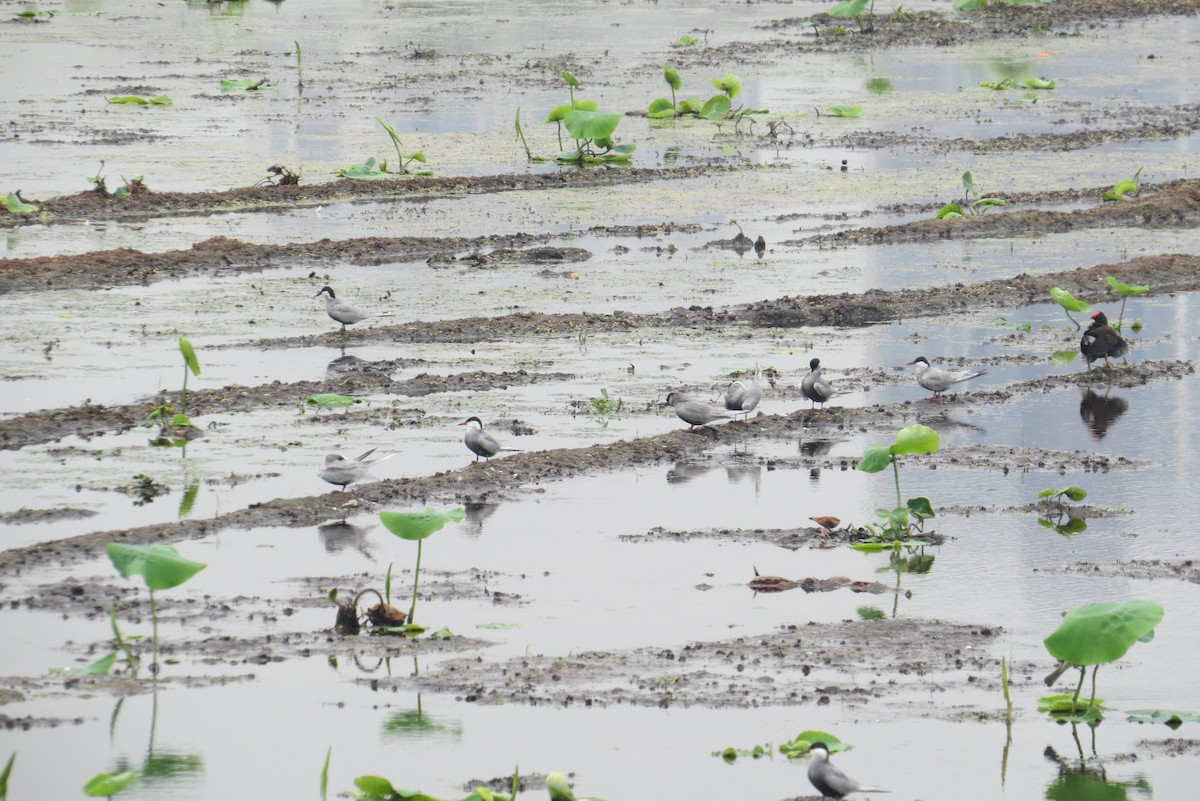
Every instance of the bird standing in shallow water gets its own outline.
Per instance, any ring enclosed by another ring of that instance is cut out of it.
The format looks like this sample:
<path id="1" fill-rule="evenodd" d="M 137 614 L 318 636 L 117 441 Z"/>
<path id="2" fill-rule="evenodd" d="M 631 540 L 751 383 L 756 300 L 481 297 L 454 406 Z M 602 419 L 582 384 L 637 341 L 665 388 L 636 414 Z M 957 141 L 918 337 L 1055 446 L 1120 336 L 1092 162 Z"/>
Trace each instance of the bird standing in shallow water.
<path id="1" fill-rule="evenodd" d="M 813 409 L 817 403 L 822 404 L 822 410 L 825 403 L 837 394 L 843 394 L 835 391 L 831 384 L 822 377 L 819 358 L 813 358 L 810 362 L 810 373 L 806 375 L 801 384 L 802 395 L 813 402 Z"/>
<path id="2" fill-rule="evenodd" d="M 324 286 L 315 297 L 327 296 L 325 298 L 327 313 L 331 319 L 342 324 L 341 332 L 345 332 L 347 326 L 371 317 L 391 316 L 391 311 L 376 313 L 367 313 L 349 305 L 337 298 L 333 289 L 329 286 Z"/>
<path id="3" fill-rule="evenodd" d="M 823 798 L 841 799 L 852 793 L 861 792 L 890 792 L 880 788 L 863 785 L 848 776 L 830 762 L 828 748 L 824 742 L 817 742 L 812 744 L 809 751 L 811 758 L 808 770 L 808 778 L 815 788 L 822 793 Z"/>
<path id="4" fill-rule="evenodd" d="M 915 367 L 915 375 L 917 383 L 924 388 L 934 393 L 932 400 L 940 402 L 941 394 L 955 384 L 987 374 L 987 370 L 973 371 L 966 370 L 960 371 L 953 371 L 931 366 L 926 357 L 920 356 L 907 365 Z"/>
<path id="5" fill-rule="evenodd" d="M 1085 359 L 1089 370 L 1092 362 L 1100 358 L 1104 358 L 1107 368 L 1109 365 L 1109 358 L 1123 357 L 1128 353 L 1129 345 L 1109 323 L 1103 312 L 1098 310 L 1091 315 L 1092 323 L 1082 336 L 1080 343 L 1080 350 Z"/>
<path id="6" fill-rule="evenodd" d="M 700 401 L 696 401 L 680 392 L 672 392 L 667 395 L 666 404 L 673 407 L 678 417 L 690 426 L 689 431 L 694 431 L 696 426 L 704 426 L 721 419 L 726 419 L 731 416 L 730 412 Z"/>
<path id="7" fill-rule="evenodd" d="M 319 477 L 326 482 L 339 486 L 341 492 L 345 492 L 345 488 L 350 484 L 361 480 L 367 476 L 370 469 L 373 465 L 392 457 L 397 454 L 391 454 L 375 459 L 369 460 L 365 459 L 376 450 L 373 448 L 352 460 L 348 460 L 338 454 L 328 454 L 318 472 Z"/>

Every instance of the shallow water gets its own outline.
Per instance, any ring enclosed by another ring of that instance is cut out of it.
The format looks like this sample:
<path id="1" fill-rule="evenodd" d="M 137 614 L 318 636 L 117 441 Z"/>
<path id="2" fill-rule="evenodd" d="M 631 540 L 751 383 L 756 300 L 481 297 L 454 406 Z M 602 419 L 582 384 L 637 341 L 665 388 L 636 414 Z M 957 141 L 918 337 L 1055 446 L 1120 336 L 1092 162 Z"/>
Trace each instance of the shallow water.
<path id="1" fill-rule="evenodd" d="M 811 428 L 800 438 L 547 485 L 480 507 L 424 544 L 421 622 L 488 642 L 484 660 L 682 645 L 858 617 L 861 606 L 915 620 L 940 619 L 1005 629 L 989 652 L 1018 662 L 1011 750 L 1000 715 L 1003 699 L 931 686 L 878 700 L 764 709 L 484 706 L 447 695 L 372 688 L 371 679 L 437 670 L 440 657 L 371 662 L 298 657 L 264 664 L 185 658 L 165 671 L 223 683 L 116 699 L 82 694 L 6 701 L 5 717 L 62 718 L 58 726 L 0 729 L 0 760 L 16 751 L 12 798 L 71 798 L 95 772 L 131 766 L 144 774 L 123 799 L 313 796 L 327 747 L 334 794 L 369 772 L 448 798 L 466 794 L 462 782 L 530 771 L 572 770 L 580 795 L 633 799 L 685 795 L 772 799 L 811 795 L 803 763 L 773 758 L 726 765 L 712 751 L 785 741 L 807 727 L 835 732 L 856 746 L 834 759 L 851 774 L 903 797 L 1004 799 L 1049 796 L 1059 771 L 1044 749 L 1078 761 L 1073 733 L 1034 712 L 1051 660 L 1041 643 L 1064 611 L 1093 600 L 1151 597 L 1168 609 L 1156 636 L 1099 675 L 1111 712 L 1099 730 L 1078 732 L 1084 755 L 1113 782 L 1145 781 L 1160 798 L 1186 798 L 1194 783 L 1195 753 L 1168 759 L 1142 742 L 1194 738 L 1192 722 L 1176 732 L 1126 723 L 1124 711 L 1145 706 L 1200 711 L 1200 693 L 1190 682 L 1200 590 L 1186 581 L 1113 578 L 1061 572 L 1074 563 L 1193 558 L 1196 376 L 1126 389 L 1056 390 L 995 405 L 935 408 L 906 373 L 917 354 L 988 366 L 968 390 L 1084 368 L 1049 364 L 1052 351 L 1079 347 L 1059 308 L 1041 304 L 854 329 L 672 331 L 457 345 L 368 345 L 344 350 L 362 360 L 421 359 L 392 378 L 483 369 L 571 372 L 572 380 L 483 392 L 371 398 L 412 423 L 386 430 L 348 412 L 314 414 L 296 405 L 203 417 L 216 426 L 186 452 L 148 447 L 148 429 L 0 451 L 0 508 L 82 508 L 94 517 L 0 528 L 4 548 L 176 520 L 184 486 L 201 481 L 191 517 L 208 518 L 267 500 L 327 492 L 315 469 L 325 453 L 400 452 L 375 470 L 377 478 L 427 475 L 469 463 L 456 423 L 469 414 L 528 423 L 536 433 L 501 441 L 531 451 L 666 433 L 682 425 L 660 402 L 672 388 L 715 398 L 732 371 L 772 365 L 792 395 L 767 392 L 761 410 L 789 414 L 808 358 L 818 354 L 833 380 L 854 389 L 838 405 L 900 404 L 897 426 L 918 420 L 940 428 L 945 446 L 1002 445 L 1122 456 L 1145 464 L 1099 473 L 904 466 L 904 489 L 946 507 L 988 508 L 933 521 L 946 538 L 929 573 L 900 575 L 902 594 L 751 593 L 753 574 L 896 582 L 887 557 L 842 549 L 789 551 L 743 536 L 668 542 L 645 537 L 654 528 L 683 531 L 796 527 L 827 513 L 861 525 L 895 500 L 890 475 L 781 467 L 821 437 L 832 464 L 855 459 L 882 434 Z M 695 123 L 661 125 L 626 117 L 620 132 L 639 145 L 638 164 L 713 162 L 778 167 L 637 186 L 374 204 L 5 231 L 8 258 L 114 248 L 179 249 L 219 234 L 267 244 L 375 236 L 534 232 L 594 254 L 566 279 L 530 266 L 433 270 L 423 263 L 328 264 L 315 282 L 307 266 L 88 292 L 58 290 L 0 297 L 4 416 L 85 403 L 146 404 L 181 380 L 177 335 L 192 339 L 204 368 L 192 389 L 323 379 L 339 347 L 263 349 L 260 341 L 335 330 L 313 293 L 327 280 L 356 305 L 429 321 L 521 311 L 659 311 L 695 303 L 717 307 L 775 297 L 966 283 L 1197 249 L 1195 228 L 1094 230 L 1036 237 L 829 249 L 778 244 L 820 232 L 912 221 L 892 204 L 935 204 L 957 198 L 967 168 L 984 191 L 1018 192 L 1108 185 L 1144 166 L 1144 182 L 1189 177 L 1198 139 L 1122 142 L 1068 152 L 971 154 L 918 145 L 881 150 L 781 145 Z M 62 10 L 110 12 L 5 28 L 6 54 L 39 69 L 0 87 L 0 109 L 22 132 L 0 141 L 0 188 L 35 197 L 84 190 L 103 157 L 109 182 L 143 172 L 152 189 L 209 190 L 253 183 L 272 162 L 300 166 L 307 182 L 390 147 L 374 117 L 396 122 L 408 146 L 425 150 L 439 176 L 530 170 L 510 134 L 517 105 L 536 151 L 554 150 L 554 129 L 536 122 L 566 95 L 556 71 L 576 69 L 606 108 L 638 108 L 665 91 L 660 70 L 679 34 L 708 27 L 714 44 L 776 38 L 761 22 L 828 9 L 824 4 L 564 4 L 250 2 L 136 7 L 72 0 Z M 734 69 L 746 79 L 745 102 L 785 113 L 822 143 L 851 131 L 893 131 L 927 139 L 1047 133 L 1136 119 L 1192 97 L 1195 19 L 1141 19 L 1071 37 L 1032 37 L 986 47 L 906 48 L 863 56 L 774 56 L 749 64 L 686 69 L 684 95 L 709 93 L 708 77 Z M 270 614 L 272 633 L 327 631 L 333 620 L 327 585 L 380 586 L 390 563 L 402 598 L 415 551 L 366 514 L 311 527 L 226 530 L 178 548 L 209 567 L 170 595 L 164 641 L 208 634 L 259 637 Z M 3 606 L 5 674 L 16 679 L 91 660 L 109 645 L 106 620 Z M 1125 317 L 1144 322 L 1130 359 L 1197 359 L 1195 294 L 1133 299 Z M 1042 488 L 1083 485 L 1092 504 L 1124 510 L 1067 539 L 1020 511 Z M 91 561 L 0 577 L 0 602 L 21 598 L 67 580 L 119 583 L 101 554 Z M 1033 104 L 1020 92 L 986 92 L 971 85 L 1028 70 L 1060 84 Z M 772 245 L 765 261 L 706 246 L 735 233 L 731 218 Z M 699 232 L 609 237 L 599 226 L 696 222 Z M 175 97 L 168 110 L 105 106 L 104 95 L 155 91 Z M 219 78 L 268 75 L 280 86 L 258 96 L 220 94 Z M 141 507 L 114 489 L 150 474 L 172 492 Z M 178 613 L 208 599 L 236 599 L 227 618 L 179 622 Z M 571 412 L 604 389 L 624 406 L 612 417 Z M 812 111 L 838 101 L 867 106 L 862 120 L 836 120 Z M 863 388 L 848 372 L 884 368 L 896 383 Z M 486 589 L 520 596 L 517 604 L 495 605 L 472 570 L 487 571 Z M 437 61 L 409 58 L 406 41 L 441 52 Z M 304 45 L 304 93 L 295 79 L 294 41 Z M 895 91 L 874 96 L 864 83 L 887 76 Z M 438 596 L 439 582 L 457 580 L 472 591 Z M 994 325 L 995 318 L 1032 325 L 1028 335 Z"/>

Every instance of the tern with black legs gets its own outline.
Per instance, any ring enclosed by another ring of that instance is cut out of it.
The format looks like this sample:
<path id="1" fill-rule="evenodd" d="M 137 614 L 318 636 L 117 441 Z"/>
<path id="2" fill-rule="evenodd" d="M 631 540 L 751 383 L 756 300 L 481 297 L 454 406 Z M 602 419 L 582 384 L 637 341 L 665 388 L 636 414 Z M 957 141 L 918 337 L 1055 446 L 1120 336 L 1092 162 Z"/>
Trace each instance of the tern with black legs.
<path id="1" fill-rule="evenodd" d="M 316 294 L 318 298 L 325 294 L 326 309 L 329 317 L 342 325 L 341 332 L 345 332 L 347 325 L 351 325 L 371 317 L 389 316 L 392 312 L 368 313 L 364 312 L 346 303 L 337 297 L 333 289 L 329 286 L 325 286 Z"/>
<path id="2" fill-rule="evenodd" d="M 392 457 L 397 454 L 390 454 L 374 459 L 366 459 L 376 450 L 373 448 L 352 460 L 348 460 L 338 454 L 328 454 L 318 472 L 319 477 L 326 482 L 339 486 L 340 490 L 344 492 L 346 487 L 350 484 L 361 480 L 367 476 L 369 471 L 372 466 Z"/>
<path id="3" fill-rule="evenodd" d="M 823 409 L 825 403 L 837 394 L 846 394 L 835 391 L 830 382 L 822 377 L 819 358 L 813 358 L 810 362 L 810 371 L 803 380 L 801 386 L 802 394 L 813 403 L 813 409 L 817 403 L 821 404 Z"/>
<path id="4" fill-rule="evenodd" d="M 732 417 L 730 412 L 700 401 L 694 400 L 682 393 L 672 392 L 667 395 L 666 404 L 673 407 L 677 416 L 690 426 L 689 431 L 694 431 L 696 426 L 705 426 L 715 421 Z"/>
<path id="5" fill-rule="evenodd" d="M 852 793 L 867 792 L 890 792 L 880 788 L 864 785 L 849 777 L 829 761 L 828 746 L 823 742 L 816 742 L 811 745 L 809 752 L 811 759 L 807 774 L 810 781 L 817 790 L 822 793 L 823 798 L 841 799 Z"/>
<path id="6" fill-rule="evenodd" d="M 1129 345 L 1109 323 L 1104 313 L 1098 310 L 1091 315 L 1092 323 L 1081 337 L 1080 346 L 1081 353 L 1085 357 L 1088 369 L 1093 361 L 1101 358 L 1105 359 L 1105 367 L 1109 366 L 1109 357 L 1115 358 L 1124 357 L 1128 353 Z"/>
<path id="7" fill-rule="evenodd" d="M 934 393 L 932 400 L 939 403 L 942 393 L 954 385 L 986 374 L 988 370 L 972 371 L 968 370 L 954 371 L 931 366 L 926 357 L 919 356 L 907 366 L 915 366 L 915 377 L 918 384 L 922 387 Z"/>
<path id="8" fill-rule="evenodd" d="M 472 416 L 461 422 L 459 426 L 468 426 L 463 439 L 464 443 L 470 451 L 475 454 L 475 462 L 481 456 L 488 460 L 502 451 L 509 451 L 516 452 L 520 449 L 502 448 L 496 438 L 484 430 L 480 417 Z"/>

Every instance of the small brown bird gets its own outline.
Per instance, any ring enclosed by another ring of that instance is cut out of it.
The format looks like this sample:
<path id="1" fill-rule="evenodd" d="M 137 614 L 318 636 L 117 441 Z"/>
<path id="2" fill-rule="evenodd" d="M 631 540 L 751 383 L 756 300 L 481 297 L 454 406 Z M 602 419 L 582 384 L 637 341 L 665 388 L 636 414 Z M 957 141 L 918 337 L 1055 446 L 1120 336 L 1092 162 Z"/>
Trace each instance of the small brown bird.
<path id="1" fill-rule="evenodd" d="M 1108 368 L 1110 357 L 1115 358 L 1124 356 L 1128 353 L 1129 345 L 1109 323 L 1103 312 L 1098 310 L 1091 315 L 1092 323 L 1082 336 L 1080 342 L 1080 351 L 1086 360 L 1088 369 L 1093 361 L 1103 358 Z"/>

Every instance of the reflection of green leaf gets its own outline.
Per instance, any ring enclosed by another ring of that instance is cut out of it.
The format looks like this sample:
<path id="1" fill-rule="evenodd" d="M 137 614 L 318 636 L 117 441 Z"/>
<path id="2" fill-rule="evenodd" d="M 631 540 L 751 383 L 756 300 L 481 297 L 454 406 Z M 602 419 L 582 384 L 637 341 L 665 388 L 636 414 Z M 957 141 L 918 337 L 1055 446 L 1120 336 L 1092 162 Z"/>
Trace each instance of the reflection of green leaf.
<path id="1" fill-rule="evenodd" d="M 476 624 L 476 628 L 487 629 L 515 629 L 520 627 L 520 624 L 514 623 L 492 622 L 488 623 Z"/>
<path id="2" fill-rule="evenodd" d="M 194 506 L 200 486 L 200 481 L 197 479 L 187 486 L 182 496 L 178 511 L 178 517 L 182 519 L 188 516 L 191 512 Z"/>
<path id="3" fill-rule="evenodd" d="M 156 751 L 144 760 L 142 774 L 149 784 L 150 779 L 169 779 L 174 777 L 194 775 L 204 771 L 204 762 L 202 756 L 191 754 L 182 754 Z"/>
<path id="4" fill-rule="evenodd" d="M 457 737 L 461 735 L 461 725 L 456 721 L 445 723 L 424 713 L 419 709 L 404 711 L 391 715 L 383 722 L 383 734 L 387 736 L 416 736 L 437 733 L 446 733 Z"/>
<path id="5" fill-rule="evenodd" d="M 1062 366 L 1071 363 L 1080 353 L 1076 350 L 1063 350 L 1054 352 L 1051 357 L 1052 363 L 1057 366 Z"/>
<path id="6" fill-rule="evenodd" d="M 114 652 L 84 667 L 53 668 L 49 671 L 53 674 L 64 675 L 107 675 L 111 670 L 115 663 L 118 654 Z"/>
<path id="7" fill-rule="evenodd" d="M 144 106 L 149 104 L 149 101 L 145 98 L 138 96 L 128 95 L 130 96 L 116 96 L 111 98 L 107 98 L 107 102 L 111 104 L 143 105 Z"/>
<path id="8" fill-rule="evenodd" d="M 883 94 L 894 90 L 893 82 L 887 78 L 878 77 L 867 80 L 865 86 L 867 90 L 875 94 Z"/>
<path id="9" fill-rule="evenodd" d="M 862 620 L 881 620 L 885 618 L 885 613 L 881 610 L 874 607 L 866 606 L 861 606 L 856 609 L 857 616 Z"/>
<path id="10" fill-rule="evenodd" d="M 1163 607 L 1152 601 L 1136 599 L 1123 602 L 1102 602 L 1083 605 L 1068 613 L 1057 630 L 1043 641 L 1051 655 L 1070 664 L 1084 666 L 1110 663 L 1119 659 L 1141 638 L 1155 629 L 1164 616 Z"/>
<path id="11" fill-rule="evenodd" d="M 1186 711 L 1153 709 L 1139 709 L 1137 710 L 1129 710 L 1127 719 L 1129 722 L 1163 724 L 1175 730 L 1185 722 L 1191 722 L 1200 723 L 1200 715 Z"/>
<path id="12" fill-rule="evenodd" d="M 160 544 L 138 545 L 110 542 L 106 547 L 109 558 L 120 574 L 126 578 L 141 574 L 148 588 L 162 590 L 169 589 L 184 583 L 206 566 L 180 556 L 174 547 Z"/>
<path id="13" fill-rule="evenodd" d="M 380 513 L 380 520 L 390 532 L 403 539 L 413 541 L 424 539 L 441 529 L 447 522 L 459 522 L 465 518 L 465 509 L 460 507 L 444 512 L 440 512 L 432 508 L 427 508 L 421 512 L 402 513 L 385 511 Z"/>
<path id="14" fill-rule="evenodd" d="M 110 797 L 122 790 L 136 780 L 137 774 L 131 771 L 127 771 L 119 774 L 100 773 L 93 777 L 84 785 L 83 792 L 90 797 Z"/>

